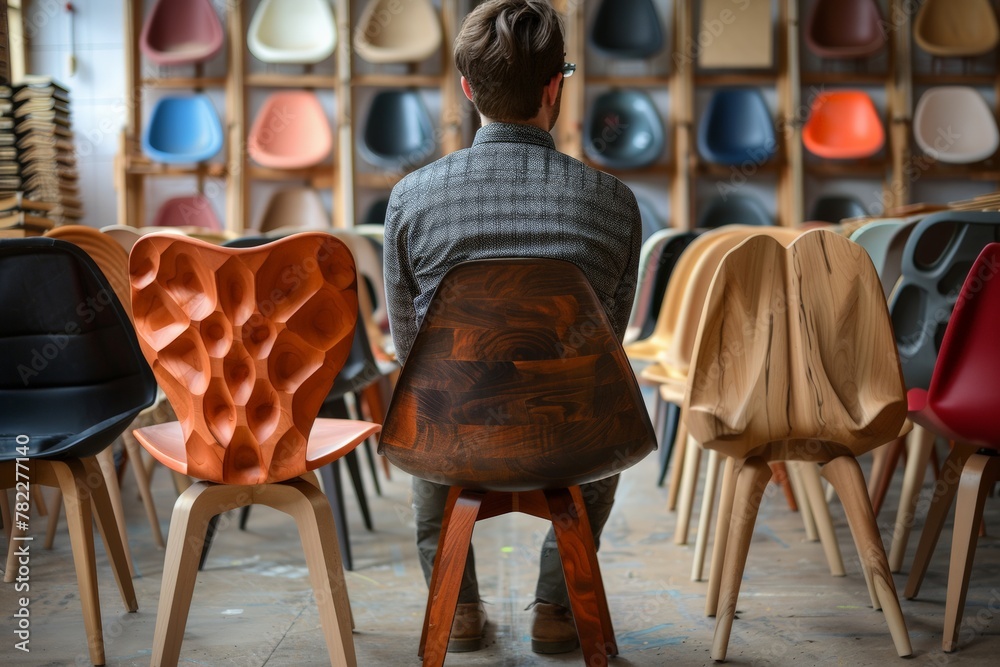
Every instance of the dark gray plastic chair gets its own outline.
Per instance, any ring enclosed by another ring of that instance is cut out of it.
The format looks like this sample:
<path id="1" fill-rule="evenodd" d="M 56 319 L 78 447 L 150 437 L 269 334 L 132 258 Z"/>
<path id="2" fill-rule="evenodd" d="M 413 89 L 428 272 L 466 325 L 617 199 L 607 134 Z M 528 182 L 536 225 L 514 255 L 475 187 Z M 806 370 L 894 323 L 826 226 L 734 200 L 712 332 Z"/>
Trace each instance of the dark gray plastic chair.
<path id="1" fill-rule="evenodd" d="M 766 163 L 776 153 L 777 145 L 772 117 L 760 91 L 755 88 L 730 88 L 717 90 L 711 99 L 699 126 L 698 147 L 702 156 L 711 162 L 726 165 L 738 165 L 748 162 L 759 165 Z"/>
<path id="2" fill-rule="evenodd" d="M 902 260 L 902 277 L 890 300 L 889 307 L 907 389 L 928 389 L 942 339 L 953 309 L 965 280 L 978 255 L 987 244 L 1000 240 L 1000 212 L 971 212 L 949 211 L 928 216 L 919 222 L 907 241 Z"/>
<path id="3" fill-rule="evenodd" d="M 845 219 L 869 215 L 862 202 L 856 198 L 848 195 L 827 195 L 819 198 L 814 204 L 810 213 L 809 220 L 837 223 Z"/>
<path id="4" fill-rule="evenodd" d="M 382 90 L 373 99 L 365 124 L 363 139 L 359 144 L 359 150 L 363 159 L 376 167 L 391 171 L 409 171 L 426 163 L 436 150 L 434 126 L 419 93 L 413 90 Z"/>
<path id="5" fill-rule="evenodd" d="M 662 121 L 651 98 L 644 92 L 632 89 L 614 89 L 600 95 L 589 110 L 585 126 L 585 152 L 592 161 L 602 166 L 623 170 L 645 167 L 655 162 L 663 152 L 665 141 L 665 133 Z"/>
<path id="6" fill-rule="evenodd" d="M 775 224 L 771 215 L 764 205 L 755 197 L 750 195 L 730 195 L 724 199 L 720 197 L 713 198 L 704 209 L 698 219 L 697 229 L 712 229 L 727 225 L 735 224 L 755 226 L 771 226 Z"/>
<path id="7" fill-rule="evenodd" d="M 661 51 L 664 45 L 664 38 L 660 20 L 652 0 L 604 0 L 598 9 L 591 33 L 591 44 L 600 52 L 612 58 L 625 59 L 643 59 L 652 57 Z"/>
<path id="8" fill-rule="evenodd" d="M 637 197 L 637 203 L 639 208 L 642 221 L 642 242 L 644 243 L 654 234 L 659 231 L 664 229 L 665 222 L 656 211 L 654 204 L 644 197 Z"/>
<path id="9" fill-rule="evenodd" d="M 897 219 L 875 221 L 858 229 L 850 236 L 850 240 L 862 246 L 868 253 L 879 275 L 887 299 L 890 297 L 901 275 L 903 254 L 908 240 L 915 226 L 915 222 Z"/>
<path id="10" fill-rule="evenodd" d="M 388 198 L 383 198 L 375 201 L 368 209 L 361 224 L 368 225 L 384 225 L 389 202 Z"/>

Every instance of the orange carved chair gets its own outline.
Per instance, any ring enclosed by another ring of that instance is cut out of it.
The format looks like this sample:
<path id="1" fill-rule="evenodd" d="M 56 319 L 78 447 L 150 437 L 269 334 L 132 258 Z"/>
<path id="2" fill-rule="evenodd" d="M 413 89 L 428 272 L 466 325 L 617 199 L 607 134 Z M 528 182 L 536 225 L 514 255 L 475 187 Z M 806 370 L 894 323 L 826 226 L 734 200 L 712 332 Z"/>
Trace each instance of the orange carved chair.
<path id="1" fill-rule="evenodd" d="M 452 487 L 447 501 L 420 646 L 425 665 L 443 664 L 475 521 L 517 511 L 553 521 L 576 627 L 587 666 L 607 665 L 607 655 L 618 654 L 592 536 L 579 485 L 609 477 L 636 463 L 655 447 L 655 435 L 627 359 L 599 301 L 582 272 L 569 262 L 550 259 L 501 259 L 461 263 L 449 270 L 437 289 L 403 369 L 386 416 L 380 446 L 391 462 L 413 475 Z"/>
<path id="2" fill-rule="evenodd" d="M 314 470 L 341 457 L 380 429 L 375 423 L 315 418 L 351 347 L 357 315 L 357 288 L 354 262 L 346 246 L 328 234 L 308 232 L 257 249 L 224 248 L 181 236 L 159 235 L 140 238 L 129 255 L 133 310 L 141 347 L 180 421 L 135 430 L 136 439 L 159 461 L 174 471 L 200 479 L 177 499 L 171 521 L 153 650 L 153 664 L 177 664 L 207 526 L 213 516 L 251 504 L 265 504 L 293 516 L 298 525 L 330 658 L 337 665 L 355 665 L 350 612 L 331 508 L 316 482 Z"/>
<path id="3" fill-rule="evenodd" d="M 712 658 L 724 661 L 757 512 L 770 473 L 769 461 L 810 461 L 823 464 L 822 474 L 834 486 L 845 509 L 874 607 L 883 611 L 899 656 L 911 654 L 910 642 L 862 474 L 855 457 L 897 437 L 908 414 L 905 391 L 882 285 L 863 248 L 831 232 L 819 230 L 806 233 L 786 248 L 773 239 L 758 235 L 727 254 L 713 280 L 692 359 L 685 409 L 689 431 L 703 446 L 728 456 L 727 473 L 735 479 L 736 493 L 721 506 L 716 548 L 725 554 Z"/>

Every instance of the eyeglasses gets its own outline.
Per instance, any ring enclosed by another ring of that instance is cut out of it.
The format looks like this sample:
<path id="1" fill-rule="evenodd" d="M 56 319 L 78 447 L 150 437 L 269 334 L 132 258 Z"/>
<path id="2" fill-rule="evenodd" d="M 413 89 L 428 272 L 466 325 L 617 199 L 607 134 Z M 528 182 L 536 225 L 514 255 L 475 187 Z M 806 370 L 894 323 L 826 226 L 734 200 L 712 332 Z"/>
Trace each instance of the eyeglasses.
<path id="1" fill-rule="evenodd" d="M 564 78 L 570 78 L 575 72 L 578 66 L 574 63 L 564 62 L 564 63 L 560 71 Z"/>

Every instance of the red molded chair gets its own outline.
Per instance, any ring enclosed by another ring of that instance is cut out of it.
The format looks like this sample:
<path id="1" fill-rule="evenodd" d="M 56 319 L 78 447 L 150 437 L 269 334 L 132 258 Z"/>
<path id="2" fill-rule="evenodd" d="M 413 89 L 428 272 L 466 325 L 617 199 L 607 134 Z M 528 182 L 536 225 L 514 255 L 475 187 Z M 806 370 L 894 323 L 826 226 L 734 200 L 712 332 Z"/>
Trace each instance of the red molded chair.
<path id="1" fill-rule="evenodd" d="M 816 0 L 811 11 L 805 36 L 806 43 L 810 50 L 820 57 L 831 59 L 843 59 L 866 58 L 875 54 L 885 46 L 886 35 L 881 24 L 882 18 L 877 2 L 873 0 Z"/>
<path id="2" fill-rule="evenodd" d="M 223 228 L 209 200 L 204 195 L 199 195 L 175 197 L 164 202 L 158 210 L 152 222 L 151 227 L 176 227 L 187 228 L 194 227 L 219 231 Z"/>
<path id="3" fill-rule="evenodd" d="M 223 28 L 210 0 L 157 0 L 144 23 L 140 37 L 140 49 L 147 58 L 158 65 L 184 65 L 197 63 L 210 59 L 221 50 L 223 43 Z"/>
<path id="4" fill-rule="evenodd" d="M 936 488 L 904 594 L 907 599 L 916 597 L 952 501 L 958 492 L 952 543 L 942 646 L 947 653 L 956 649 L 986 497 L 1000 477 L 1000 424 L 996 417 L 1000 407 L 1000 392 L 996 391 L 996 379 L 1000 374 L 1000 348 L 996 343 L 996 332 L 1000 324 L 1000 280 L 995 279 L 1000 268 L 1000 243 L 991 243 L 983 249 L 968 275 L 945 331 L 929 389 L 912 389 L 907 393 L 911 419 L 933 432 L 952 440 L 955 444 L 943 466 L 940 480 L 941 492 Z"/>
<path id="5" fill-rule="evenodd" d="M 176 665 L 207 527 L 213 515 L 259 502 L 292 515 L 298 524 L 330 658 L 334 665 L 355 665 L 349 605 L 331 508 L 316 483 L 314 470 L 337 459 L 381 429 L 377 424 L 336 419 L 315 419 L 351 348 L 357 315 L 357 283 L 354 262 L 346 245 L 326 233 L 303 233 L 254 249 L 225 248 L 182 236 L 156 235 L 140 238 L 129 255 L 135 325 L 143 351 L 180 421 L 135 430 L 136 438 L 157 460 L 176 472 L 200 479 L 178 498 L 171 521 L 153 650 L 153 664 Z"/>

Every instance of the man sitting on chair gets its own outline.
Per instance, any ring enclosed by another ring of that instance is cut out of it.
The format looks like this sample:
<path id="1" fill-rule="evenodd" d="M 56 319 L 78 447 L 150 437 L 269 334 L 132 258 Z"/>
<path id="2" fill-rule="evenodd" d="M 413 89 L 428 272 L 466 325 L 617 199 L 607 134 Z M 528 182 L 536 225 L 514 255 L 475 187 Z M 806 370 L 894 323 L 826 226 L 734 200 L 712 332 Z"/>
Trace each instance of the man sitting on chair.
<path id="1" fill-rule="evenodd" d="M 471 148 L 458 151 L 404 177 L 392 191 L 385 223 L 385 280 L 390 323 L 398 359 L 405 362 L 431 297 L 447 270 L 460 262 L 490 258 L 535 257 L 568 260 L 581 268 L 601 300 L 620 340 L 624 335 L 635 290 L 641 237 L 641 219 L 633 192 L 620 181 L 557 151 L 550 132 L 559 116 L 562 86 L 575 67 L 566 63 L 561 18 L 546 0 L 487 0 L 466 17 L 454 48 L 463 90 L 479 112 L 482 123 Z M 554 534 L 551 528 L 542 547 L 531 629 L 532 650 L 540 654 L 572 651 L 578 643 Z M 449 487 L 413 478 L 413 496 L 420 561 L 426 580 L 430 579 Z M 481 647 L 486 616 L 480 597 L 470 550 L 448 650 L 473 652 Z M 617 475 L 581 488 L 596 544 L 611 510 L 618 479 Z"/>

